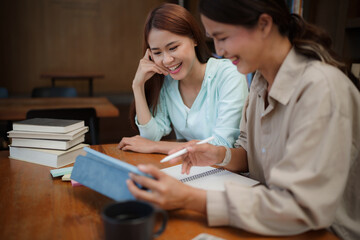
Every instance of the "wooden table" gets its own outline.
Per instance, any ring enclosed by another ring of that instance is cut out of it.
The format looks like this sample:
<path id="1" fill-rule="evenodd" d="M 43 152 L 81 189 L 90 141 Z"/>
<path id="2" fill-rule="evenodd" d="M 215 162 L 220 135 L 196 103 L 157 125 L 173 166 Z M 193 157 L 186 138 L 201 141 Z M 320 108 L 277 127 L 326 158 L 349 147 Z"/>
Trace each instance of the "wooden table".
<path id="1" fill-rule="evenodd" d="M 109 204 L 112 200 L 84 186 L 74 187 L 68 182 L 62 182 L 59 178 L 53 179 L 48 171 L 52 168 L 7 158 L 9 151 L 0 151 L 0 233 L 0 239 L 104 239 L 104 232 L 100 212 L 106 204 Z M 207 226 L 206 217 L 200 214 L 186 210 L 168 211 L 169 219 L 165 232 L 157 239 L 162 240 L 189 240 L 201 233 L 208 233 L 228 240 L 235 239 L 278 239 L 275 237 L 266 237 L 253 234 L 242 230 L 229 227 L 217 227 L 211 228 Z M 141 154 L 121 151 L 116 148 L 117 144 L 96 145 L 92 148 L 135 165 L 142 163 L 152 163 L 160 167 L 169 167 L 169 163 L 161 164 L 159 162 L 164 156 L 159 154 Z M 319 230 L 280 239 L 338 239 L 332 234 L 325 230 Z"/>
<path id="2" fill-rule="evenodd" d="M 96 73 L 73 73 L 57 72 L 54 72 L 50 73 L 44 73 L 40 75 L 43 78 L 50 78 L 52 83 L 52 86 L 55 87 L 55 84 L 56 80 L 84 80 L 88 81 L 89 91 L 89 96 L 93 96 L 93 79 L 98 78 L 104 78 L 104 74 Z"/>
<path id="3" fill-rule="evenodd" d="M 107 98 L 103 97 L 83 97 L 79 98 L 14 98 L 0 99 L 0 120 L 9 120 L 13 121 L 26 119 L 26 115 L 29 110 L 41 109 L 68 108 L 95 108 L 97 117 L 101 118 L 108 117 L 115 117 L 119 116 L 119 111 Z"/>

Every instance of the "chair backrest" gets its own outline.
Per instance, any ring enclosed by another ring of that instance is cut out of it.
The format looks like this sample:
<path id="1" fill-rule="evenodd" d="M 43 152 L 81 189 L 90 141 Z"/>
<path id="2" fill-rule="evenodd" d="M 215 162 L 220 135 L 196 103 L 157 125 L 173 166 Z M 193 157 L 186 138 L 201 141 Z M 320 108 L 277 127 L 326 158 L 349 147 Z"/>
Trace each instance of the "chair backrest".
<path id="1" fill-rule="evenodd" d="M 8 98 L 8 90 L 6 88 L 0 87 L 0 98 Z"/>
<path id="2" fill-rule="evenodd" d="M 96 110 L 93 108 L 68 108 L 64 109 L 51 109 L 31 110 L 27 112 L 26 119 L 33 118 L 48 118 L 63 119 L 84 120 L 85 125 L 89 127 L 89 132 L 85 136 L 85 142 L 92 145 L 96 145 L 99 144 L 99 137 L 98 119 L 96 116 Z"/>
<path id="3" fill-rule="evenodd" d="M 75 88 L 71 87 L 37 87 L 32 90 L 32 97 L 76 97 L 78 96 L 77 91 Z"/>

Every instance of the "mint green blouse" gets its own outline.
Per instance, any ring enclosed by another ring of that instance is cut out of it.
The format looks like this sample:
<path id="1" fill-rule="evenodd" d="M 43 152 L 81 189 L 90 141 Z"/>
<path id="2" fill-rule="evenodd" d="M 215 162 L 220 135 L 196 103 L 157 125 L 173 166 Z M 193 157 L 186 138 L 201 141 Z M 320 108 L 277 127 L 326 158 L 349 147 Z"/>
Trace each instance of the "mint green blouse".
<path id="1" fill-rule="evenodd" d="M 222 145 L 232 147 L 239 135 L 239 127 L 245 100 L 248 95 L 248 88 L 245 75 L 240 74 L 230 60 L 210 58 L 207 63 L 205 74 L 201 89 L 192 106 L 190 109 L 184 104 L 178 88 L 179 81 L 173 79 L 167 75 L 161 90 L 156 116 L 152 118 L 147 124 L 141 125 L 136 121 L 141 136 L 156 141 L 167 135 L 171 132 L 171 125 L 173 126 L 177 139 L 184 139 L 188 141 L 194 139 L 200 140 L 213 136 L 216 138 L 209 143 L 216 145 Z"/>

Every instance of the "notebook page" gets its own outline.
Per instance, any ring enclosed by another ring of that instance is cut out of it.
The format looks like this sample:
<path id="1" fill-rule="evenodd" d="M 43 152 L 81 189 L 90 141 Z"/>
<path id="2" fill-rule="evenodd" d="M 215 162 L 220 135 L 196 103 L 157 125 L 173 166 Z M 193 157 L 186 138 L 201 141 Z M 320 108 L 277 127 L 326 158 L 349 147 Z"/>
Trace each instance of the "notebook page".
<path id="1" fill-rule="evenodd" d="M 181 174 L 181 170 L 182 164 L 178 164 L 180 165 L 177 165 L 162 169 L 160 170 L 175 178 L 179 180 L 184 178 L 197 175 L 208 171 L 214 169 L 213 167 L 205 166 L 206 167 L 201 167 L 195 166 L 190 169 L 190 174 Z"/>
<path id="2" fill-rule="evenodd" d="M 222 169 L 222 171 L 217 171 L 213 174 L 197 178 L 199 174 L 200 175 L 206 175 L 206 172 L 214 170 L 215 168 L 207 166 L 208 167 L 192 167 L 189 175 L 181 174 L 181 165 L 178 165 L 167 168 L 161 170 L 174 178 L 181 180 L 185 178 L 194 177 L 195 179 L 190 181 L 186 181 L 185 184 L 198 188 L 209 190 L 218 190 L 223 191 L 225 190 L 224 186 L 225 182 L 230 181 L 249 186 L 252 186 L 258 184 L 258 182 L 254 180 L 232 172 Z"/>

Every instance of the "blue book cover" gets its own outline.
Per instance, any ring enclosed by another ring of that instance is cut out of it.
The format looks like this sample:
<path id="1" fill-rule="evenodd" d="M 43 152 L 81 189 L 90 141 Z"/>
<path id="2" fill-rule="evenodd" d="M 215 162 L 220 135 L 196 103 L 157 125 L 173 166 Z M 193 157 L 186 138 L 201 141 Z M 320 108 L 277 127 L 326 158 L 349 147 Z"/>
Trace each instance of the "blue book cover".
<path id="1" fill-rule="evenodd" d="M 77 157 L 71 174 L 71 178 L 85 186 L 90 188 L 104 195 L 117 201 L 121 201 L 134 199 L 134 197 L 127 188 L 126 181 L 129 177 L 129 172 L 144 176 L 151 177 L 151 176 L 140 171 L 135 166 L 109 156 L 87 147 L 85 147 L 86 156 L 80 155 Z"/>

